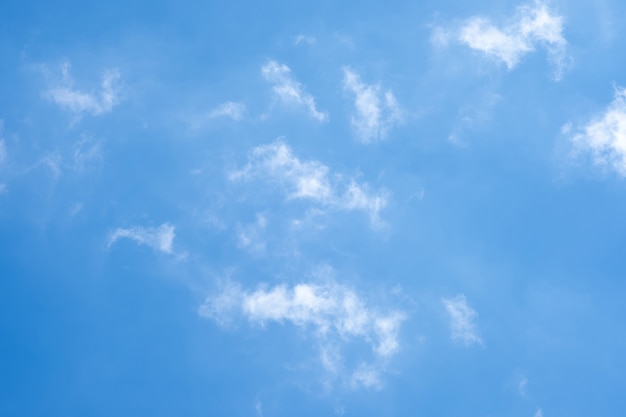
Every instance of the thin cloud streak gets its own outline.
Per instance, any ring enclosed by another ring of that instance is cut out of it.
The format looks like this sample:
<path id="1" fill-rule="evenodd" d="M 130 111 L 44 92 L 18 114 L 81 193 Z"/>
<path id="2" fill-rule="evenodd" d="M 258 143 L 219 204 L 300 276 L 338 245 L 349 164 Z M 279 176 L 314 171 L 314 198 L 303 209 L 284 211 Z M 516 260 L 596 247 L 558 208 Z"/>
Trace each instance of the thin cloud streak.
<path id="1" fill-rule="evenodd" d="M 157 251 L 167 254 L 173 254 L 173 242 L 175 235 L 175 227 L 167 223 L 157 227 L 141 227 L 137 226 L 129 228 L 119 228 L 114 230 L 109 237 L 108 248 L 121 239 L 129 239 L 134 241 L 138 244 L 147 246 Z"/>
<path id="2" fill-rule="evenodd" d="M 478 333 L 476 323 L 478 315 L 468 304 L 465 295 L 461 294 L 452 298 L 443 298 L 442 302 L 449 316 L 450 323 L 451 339 L 456 343 L 468 346 L 475 344 L 483 345 L 483 342 Z"/>
<path id="3" fill-rule="evenodd" d="M 208 116 L 210 119 L 222 117 L 226 117 L 230 118 L 235 121 L 241 120 L 245 114 L 246 108 L 245 104 L 237 102 L 230 102 L 230 101 L 221 104 L 214 109 L 209 112 Z"/>
<path id="4" fill-rule="evenodd" d="M 270 59 L 262 68 L 262 74 L 265 80 L 271 84 L 275 98 L 286 106 L 295 107 L 304 107 L 310 116 L 318 121 L 323 122 L 328 120 L 328 115 L 318 110 L 316 104 L 314 97 L 306 91 L 305 87 L 293 77 L 291 70 L 288 66 L 284 65 Z"/>

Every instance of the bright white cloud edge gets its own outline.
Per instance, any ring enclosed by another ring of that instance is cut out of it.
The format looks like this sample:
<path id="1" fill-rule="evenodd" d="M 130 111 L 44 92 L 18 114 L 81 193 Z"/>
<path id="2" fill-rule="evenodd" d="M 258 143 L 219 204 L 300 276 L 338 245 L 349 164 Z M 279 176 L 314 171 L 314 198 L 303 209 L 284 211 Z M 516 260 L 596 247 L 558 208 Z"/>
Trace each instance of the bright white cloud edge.
<path id="1" fill-rule="evenodd" d="M 399 329 L 406 316 L 403 312 L 395 310 L 385 313 L 371 307 L 352 289 L 336 283 L 300 283 L 291 287 L 285 284 L 275 286 L 261 285 L 255 290 L 247 291 L 230 281 L 223 289 L 207 298 L 199 309 L 200 316 L 212 319 L 223 326 L 229 326 L 242 319 L 263 328 L 270 323 L 290 323 L 295 326 L 306 330 L 308 335 L 315 339 L 319 346 L 319 361 L 329 376 L 339 378 L 351 388 L 368 388 L 379 389 L 382 384 L 382 375 L 385 371 L 387 361 L 400 350 L 399 339 Z M 342 351 L 358 340 L 371 348 L 371 360 L 360 362 L 351 369 L 346 368 Z"/>
<path id="2" fill-rule="evenodd" d="M 554 79 L 560 80 L 569 62 L 567 51 L 567 42 L 563 35 L 564 17 L 549 9 L 545 3 L 537 0 L 531 3 L 518 6 L 515 14 L 505 25 L 499 26 L 492 23 L 490 19 L 478 16 L 467 19 L 459 28 L 450 30 L 438 26 L 434 30 L 431 39 L 435 44 L 444 45 L 452 40 L 463 44 L 503 63 L 510 70 L 516 67 L 524 56 L 533 51 L 539 46 L 543 47 L 547 50 L 548 56 L 554 67 Z"/>
<path id="3" fill-rule="evenodd" d="M 616 173 L 622 177 L 626 177 L 626 88 L 616 88 L 614 99 L 601 114 L 594 116 L 590 121 L 574 130 L 571 121 L 562 127 L 562 132 L 568 136 L 574 148 L 574 156 L 589 156 L 593 164 L 602 169 L 607 169 Z"/>
<path id="4" fill-rule="evenodd" d="M 175 235 L 175 227 L 167 223 L 165 223 L 157 227 L 142 227 L 138 226 L 127 228 L 116 228 L 110 235 L 108 243 L 109 247 L 114 244 L 120 239 L 129 239 L 141 245 L 147 246 L 155 250 L 168 254 L 173 254 L 173 242 Z"/>
<path id="5" fill-rule="evenodd" d="M 402 111 L 392 91 L 388 90 L 383 91 L 379 85 L 369 85 L 363 82 L 358 74 L 352 68 L 346 67 L 343 70 L 344 75 L 343 84 L 343 88 L 354 96 L 354 100 L 355 112 L 351 119 L 351 124 L 359 140 L 364 143 L 370 143 L 387 139 L 388 131 L 402 121 Z"/>
<path id="6" fill-rule="evenodd" d="M 373 226 L 378 227 L 385 225 L 380 218 L 380 211 L 387 205 L 387 193 L 383 191 L 372 193 L 367 184 L 360 183 L 354 178 L 347 178 L 338 174 L 332 174 L 327 166 L 315 160 L 304 161 L 295 156 L 289 146 L 280 139 L 272 143 L 255 147 L 249 152 L 248 163 L 244 168 L 230 173 L 229 178 L 233 180 L 264 180 L 277 183 L 286 191 L 288 199 L 301 199 L 311 201 L 321 206 L 341 210 L 359 210 L 367 213 Z"/>

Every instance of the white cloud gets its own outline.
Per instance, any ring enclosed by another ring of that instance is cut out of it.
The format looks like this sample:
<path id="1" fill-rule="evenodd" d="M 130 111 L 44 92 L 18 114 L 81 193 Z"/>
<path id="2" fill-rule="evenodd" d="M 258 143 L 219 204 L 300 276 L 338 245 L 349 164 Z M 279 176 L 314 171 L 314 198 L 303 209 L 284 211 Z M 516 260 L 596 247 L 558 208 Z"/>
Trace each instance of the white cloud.
<path id="1" fill-rule="evenodd" d="M 520 396 L 525 397 L 527 394 L 528 378 L 522 375 L 519 379 L 518 384 L 518 392 Z"/>
<path id="2" fill-rule="evenodd" d="M 270 322 L 288 323 L 305 330 L 318 342 L 320 351 L 320 361 L 326 372 L 331 375 L 344 378 L 344 382 L 353 387 L 379 388 L 381 384 L 381 375 L 384 371 L 386 362 L 399 351 L 399 329 L 406 315 L 398 310 L 382 314 L 378 309 L 372 308 L 350 288 L 332 282 L 323 284 L 313 283 L 301 283 L 293 286 L 281 285 L 270 287 L 264 285 L 253 291 L 245 291 L 240 286 L 230 283 L 216 294 L 209 296 L 199 310 L 201 316 L 215 320 L 222 325 L 229 325 L 241 318 L 264 328 Z M 369 347 L 369 360 L 361 362 L 352 369 L 346 368 L 341 348 L 359 341 Z"/>
<path id="3" fill-rule="evenodd" d="M 250 151 L 248 164 L 242 169 L 230 174 L 230 180 L 243 180 L 264 179 L 278 184 L 282 189 L 286 191 L 289 199 L 300 199 L 312 201 L 324 207 L 342 210 L 359 210 L 367 213 L 373 225 L 381 225 L 380 212 L 387 204 L 386 192 L 370 193 L 368 185 L 359 183 L 354 179 L 346 179 L 340 175 L 332 175 L 328 167 L 317 161 L 302 161 L 295 156 L 289 146 L 280 140 L 270 144 L 257 146 Z"/>
<path id="4" fill-rule="evenodd" d="M 120 101 L 120 92 L 118 84 L 120 77 L 120 72 L 117 70 L 108 70 L 104 72 L 98 91 L 87 92 L 78 90 L 72 87 L 73 83 L 70 73 L 70 63 L 65 63 L 62 67 L 63 81 L 58 85 L 50 88 L 46 93 L 49 98 L 65 110 L 78 114 L 87 113 L 94 115 L 99 115 L 110 112 Z"/>
<path id="5" fill-rule="evenodd" d="M 483 343 L 477 331 L 475 322 L 478 315 L 467 303 L 465 296 L 462 294 L 452 298 L 444 298 L 442 300 L 450 319 L 450 323 L 451 337 L 454 342 L 466 345 L 478 344 L 482 345 Z"/>
<path id="6" fill-rule="evenodd" d="M 434 44 L 443 45 L 453 39 L 504 63 L 510 71 L 517 66 L 523 56 L 533 51 L 539 46 L 546 48 L 550 60 L 555 67 L 555 79 L 560 79 L 568 61 L 566 50 L 567 42 L 563 35 L 563 26 L 564 18 L 550 10 L 545 3 L 538 0 L 530 4 L 526 4 L 518 7 L 515 14 L 505 25 L 499 26 L 493 24 L 487 17 L 473 17 L 465 21 L 458 30 L 451 31 L 436 27 L 431 38 Z"/>
<path id="7" fill-rule="evenodd" d="M 293 44 L 297 46 L 302 44 L 313 45 L 317 42 L 315 37 L 301 34 L 297 36 L 296 37 Z"/>
<path id="8" fill-rule="evenodd" d="M 358 74 L 349 68 L 344 68 L 343 88 L 355 96 L 355 113 L 351 120 L 352 125 L 359 139 L 364 143 L 369 143 L 385 139 L 390 129 L 402 121 L 402 112 L 393 94 L 390 90 L 383 91 L 379 85 L 368 85 L 362 82 Z"/>
<path id="9" fill-rule="evenodd" d="M 245 104 L 236 102 L 226 102 L 221 104 L 214 109 L 209 112 L 208 116 L 209 118 L 228 117 L 233 120 L 238 121 L 242 119 L 246 110 Z"/>
<path id="10" fill-rule="evenodd" d="M 541 408 L 540 408 L 535 412 L 534 417 L 543 417 L 543 413 Z"/>
<path id="11" fill-rule="evenodd" d="M 156 227 L 143 227 L 119 228 L 113 231 L 109 238 L 108 246 L 112 245 L 120 239 L 130 239 L 141 245 L 145 245 L 150 247 L 155 250 L 168 254 L 173 254 L 173 242 L 175 235 L 175 227 L 166 223 Z"/>
<path id="12" fill-rule="evenodd" d="M 380 370 L 375 367 L 365 364 L 361 364 L 352 374 L 350 381 L 352 388 L 366 388 L 379 390 L 382 386 L 382 382 L 381 379 Z"/>
<path id="13" fill-rule="evenodd" d="M 577 154 L 589 156 L 593 164 L 602 168 L 611 170 L 626 178 L 626 89 L 616 88 L 614 99 L 603 113 L 594 117 L 588 123 L 572 132 L 573 128 L 571 123 L 566 124 L 562 129 L 563 133 L 569 136 Z"/>
<path id="14" fill-rule="evenodd" d="M 72 150 L 74 166 L 74 170 L 81 172 L 89 168 L 96 161 L 102 158 L 102 142 L 88 135 L 83 134 L 80 140 L 76 142 Z"/>
<path id="15" fill-rule="evenodd" d="M 318 111 L 316 105 L 314 97 L 306 91 L 303 85 L 293 78 L 290 68 L 286 65 L 277 63 L 276 61 L 271 60 L 262 67 L 262 74 L 265 80 L 272 84 L 274 95 L 279 101 L 288 106 L 302 106 L 306 108 L 310 116 L 321 122 L 328 120 L 328 114 Z"/>
<path id="16" fill-rule="evenodd" d="M 264 240 L 263 235 L 267 226 L 267 219 L 265 215 L 261 214 L 257 214 L 255 222 L 244 226 L 238 225 L 237 239 L 239 246 L 247 249 L 254 253 L 264 253 L 266 245 Z"/>

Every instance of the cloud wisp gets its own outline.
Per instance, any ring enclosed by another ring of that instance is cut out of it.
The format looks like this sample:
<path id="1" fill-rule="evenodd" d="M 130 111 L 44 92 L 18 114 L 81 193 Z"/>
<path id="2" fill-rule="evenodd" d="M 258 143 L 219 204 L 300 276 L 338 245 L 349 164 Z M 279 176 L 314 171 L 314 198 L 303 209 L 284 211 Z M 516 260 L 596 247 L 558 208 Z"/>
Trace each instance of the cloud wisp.
<path id="1" fill-rule="evenodd" d="M 398 124 L 402 121 L 402 111 L 396 100 L 391 90 L 383 91 L 379 85 L 369 85 L 362 82 L 358 74 L 352 69 L 346 67 L 343 70 L 344 74 L 343 85 L 344 90 L 347 91 L 354 96 L 354 100 L 355 112 L 351 119 L 351 124 L 359 140 L 364 143 L 370 143 L 386 139 L 389 130 Z"/>
<path id="2" fill-rule="evenodd" d="M 167 254 L 173 254 L 173 242 L 175 235 L 175 227 L 167 223 L 165 223 L 157 227 L 141 227 L 137 226 L 129 228 L 117 228 L 110 235 L 108 243 L 108 247 L 114 244 L 120 239 L 129 239 L 134 241 L 138 244 L 147 246 L 157 251 Z"/>
<path id="3" fill-rule="evenodd" d="M 338 378 L 345 384 L 352 388 L 380 388 L 382 374 L 389 359 L 400 350 L 399 333 L 400 327 L 405 318 L 404 312 L 396 311 L 382 313 L 377 309 L 369 306 L 356 292 L 350 288 L 331 282 L 322 284 L 316 283 L 300 283 L 290 287 L 284 284 L 271 287 L 264 284 L 254 291 L 246 291 L 238 285 L 230 283 L 219 292 L 208 297 L 199 309 L 200 316 L 212 319 L 223 326 L 228 326 L 243 319 L 254 325 L 264 328 L 271 323 L 288 323 L 305 330 L 307 335 L 317 341 L 319 348 L 319 360 L 328 375 Z M 367 360 L 362 360 L 352 364 L 348 364 L 343 352 L 358 342 L 368 347 Z"/>
<path id="4" fill-rule="evenodd" d="M 567 123 L 562 130 L 569 138 L 574 147 L 576 156 L 589 156 L 595 166 L 613 171 L 622 177 L 626 177 L 626 88 L 616 88 L 614 99 L 602 113 L 594 117 L 587 123 L 572 132 L 572 123 Z"/>
<path id="5" fill-rule="evenodd" d="M 209 112 L 208 118 L 211 119 L 222 117 L 226 117 L 230 118 L 235 121 L 238 121 L 242 119 L 244 115 L 246 110 L 246 106 L 242 103 L 229 101 L 221 104 Z"/>
<path id="6" fill-rule="evenodd" d="M 287 106 L 292 107 L 304 107 L 310 116 L 316 120 L 323 122 L 328 120 L 328 114 L 317 109 L 316 103 L 314 97 L 306 91 L 305 87 L 293 77 L 291 70 L 288 66 L 284 65 L 270 59 L 262 68 L 261 72 L 265 80 L 271 84 L 275 99 Z"/>
<path id="7" fill-rule="evenodd" d="M 457 29 L 449 30 L 439 27 L 435 29 L 432 39 L 436 44 L 445 45 L 451 40 L 461 43 L 490 57 L 505 64 L 509 71 L 516 67 L 524 56 L 536 50 L 538 46 L 546 49 L 550 60 L 554 67 L 554 76 L 556 80 L 560 79 L 568 64 L 567 47 L 567 42 L 563 35 L 564 18 L 549 9 L 545 3 L 538 0 L 532 3 L 519 6 L 515 14 L 506 24 L 498 26 L 492 23 L 488 18 L 477 16 L 465 20 Z"/>
<path id="8" fill-rule="evenodd" d="M 360 183 L 354 178 L 347 178 L 338 174 L 332 174 L 327 166 L 317 161 L 304 161 L 295 156 L 289 146 L 280 139 L 273 143 L 254 147 L 249 154 L 248 163 L 243 169 L 232 172 L 229 176 L 231 180 L 264 180 L 279 184 L 286 193 L 288 199 L 298 199 L 311 201 L 322 207 L 340 210 L 359 210 L 368 214 L 372 225 L 381 226 L 380 211 L 387 205 L 387 193 L 383 191 L 375 193 L 370 192 L 368 185 Z"/>
<path id="9" fill-rule="evenodd" d="M 121 75 L 117 69 L 104 71 L 98 91 L 86 92 L 73 88 L 73 81 L 70 72 L 71 67 L 69 63 L 62 64 L 62 73 L 63 79 L 60 84 L 48 89 L 46 93 L 47 97 L 65 110 L 79 115 L 84 113 L 88 113 L 95 116 L 111 112 L 114 107 L 120 102 L 120 93 L 119 82 Z"/>
<path id="10" fill-rule="evenodd" d="M 443 298 L 442 302 L 449 316 L 450 323 L 451 339 L 456 343 L 468 346 L 475 344 L 483 345 L 483 342 L 478 333 L 477 328 L 476 321 L 478 317 L 478 313 L 469 306 L 464 295 L 462 294 L 451 298 Z"/>

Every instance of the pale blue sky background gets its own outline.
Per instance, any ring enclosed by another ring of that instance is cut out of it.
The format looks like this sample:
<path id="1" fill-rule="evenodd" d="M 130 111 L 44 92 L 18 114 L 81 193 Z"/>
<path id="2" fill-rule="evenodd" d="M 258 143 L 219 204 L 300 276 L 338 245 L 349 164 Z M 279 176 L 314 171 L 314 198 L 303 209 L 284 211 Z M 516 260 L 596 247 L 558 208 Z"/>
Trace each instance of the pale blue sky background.
<path id="1" fill-rule="evenodd" d="M 626 34 L 626 6 L 615 0 L 584 1 L 294 2 L 58 2 L 6 1 L 0 10 L 0 416 L 526 416 L 531 417 L 620 416 L 625 408 L 626 226 L 626 59 L 622 47 Z"/>

